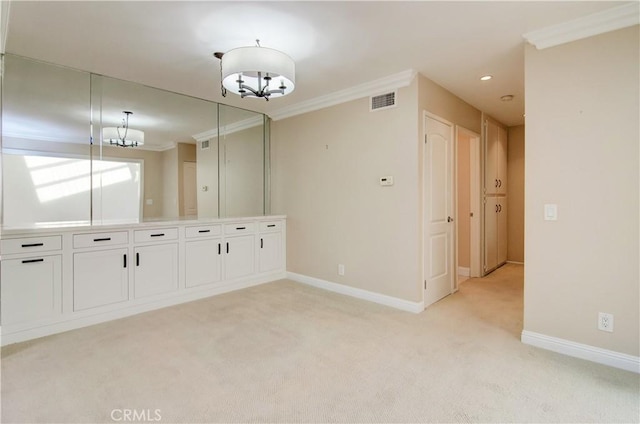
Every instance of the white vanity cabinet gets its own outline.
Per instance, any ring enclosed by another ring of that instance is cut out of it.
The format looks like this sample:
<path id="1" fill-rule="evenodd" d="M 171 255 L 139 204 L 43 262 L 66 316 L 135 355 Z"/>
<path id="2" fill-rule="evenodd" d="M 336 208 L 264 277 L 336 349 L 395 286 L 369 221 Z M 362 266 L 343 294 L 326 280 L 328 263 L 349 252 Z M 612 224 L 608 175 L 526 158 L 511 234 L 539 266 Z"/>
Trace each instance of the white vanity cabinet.
<path id="1" fill-rule="evenodd" d="M 126 301 L 129 297 L 129 273 L 130 259 L 128 255 L 128 231 L 118 231 L 116 232 L 109 232 L 74 234 L 73 239 L 73 311 L 77 312 Z"/>
<path id="2" fill-rule="evenodd" d="M 258 255 L 259 273 L 268 272 L 280 269 L 284 267 L 283 236 L 283 221 L 269 221 L 260 223 L 259 246 Z"/>
<path id="3" fill-rule="evenodd" d="M 3 330 L 13 326 L 20 328 L 36 326 L 61 314 L 61 283 L 62 279 L 61 266 L 62 255 L 57 255 L 46 255 L 3 260 L 1 270 L 1 297 L 2 301 L 1 320 Z"/>
<path id="4" fill-rule="evenodd" d="M 4 334 L 7 329 L 12 330 L 34 327 L 48 322 L 57 318 L 62 311 L 62 237 L 58 235 L 41 235 L 43 236 L 10 238 L 2 239 L 0 246 L 3 258 L 0 270 L 0 298 L 2 302 L 0 318 Z"/>
<path id="5" fill-rule="evenodd" d="M 134 298 L 139 299 L 167 293 L 178 289 L 178 243 L 164 243 L 166 240 L 178 240 L 178 228 L 161 228 L 150 230 L 134 230 L 134 241 L 139 242 L 149 242 L 159 240 L 163 242 L 140 246 L 135 246 L 134 251 L 135 262 L 134 273 Z"/>
<path id="6" fill-rule="evenodd" d="M 79 311 L 112 304 L 128 300 L 129 281 L 128 274 L 129 260 L 127 247 L 118 249 L 100 250 L 76 253 L 73 256 L 73 311 Z"/>
<path id="7" fill-rule="evenodd" d="M 194 226 L 185 228 L 185 284 L 187 288 L 213 284 L 220 282 L 222 277 L 222 250 L 221 225 L 204 225 L 202 226 Z"/>
<path id="8" fill-rule="evenodd" d="M 13 343 L 77 328 L 273 281 L 286 277 L 285 257 L 286 221 L 281 215 L 227 219 L 130 225 L 82 227 L 67 229 L 8 231 L 2 233 L 1 296 L 2 344 Z"/>
<path id="9" fill-rule="evenodd" d="M 253 274 L 255 271 L 255 223 L 233 223 L 225 225 L 224 254 L 224 276 L 225 280 L 231 280 Z"/>

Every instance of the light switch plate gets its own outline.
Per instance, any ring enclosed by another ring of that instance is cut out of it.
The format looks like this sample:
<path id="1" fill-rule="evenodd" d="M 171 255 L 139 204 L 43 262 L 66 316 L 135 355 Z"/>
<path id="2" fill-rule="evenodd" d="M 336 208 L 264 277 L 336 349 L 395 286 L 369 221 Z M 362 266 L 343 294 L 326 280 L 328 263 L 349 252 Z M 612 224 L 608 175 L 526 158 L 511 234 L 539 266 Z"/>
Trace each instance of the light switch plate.
<path id="1" fill-rule="evenodd" d="M 380 177 L 380 185 L 385 186 L 391 186 L 395 183 L 394 182 L 393 176 L 383 176 L 385 177 Z"/>
<path id="2" fill-rule="evenodd" d="M 544 220 L 549 221 L 556 221 L 557 219 L 557 204 L 545 204 L 544 207 Z"/>

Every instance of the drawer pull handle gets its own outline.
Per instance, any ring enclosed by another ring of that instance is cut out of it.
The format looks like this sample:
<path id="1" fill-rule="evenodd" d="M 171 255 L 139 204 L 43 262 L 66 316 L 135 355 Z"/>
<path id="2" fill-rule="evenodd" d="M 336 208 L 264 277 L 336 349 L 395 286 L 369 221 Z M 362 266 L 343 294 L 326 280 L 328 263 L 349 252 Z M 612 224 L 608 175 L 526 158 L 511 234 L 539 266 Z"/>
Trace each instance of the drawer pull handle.
<path id="1" fill-rule="evenodd" d="M 24 248 L 29 247 L 39 247 L 44 246 L 44 243 L 34 243 L 30 244 L 23 244 L 20 246 Z"/>
<path id="2" fill-rule="evenodd" d="M 123 257 L 123 263 L 124 261 L 123 266 L 125 268 L 127 268 L 127 254 L 124 254 Z"/>
<path id="3" fill-rule="evenodd" d="M 166 235 L 163 233 L 159 233 L 157 234 L 151 234 L 150 237 L 161 237 Z"/>
<path id="4" fill-rule="evenodd" d="M 107 238 L 99 238 L 93 239 L 94 242 L 109 241 L 112 239 L 109 237 L 105 237 Z"/>
<path id="5" fill-rule="evenodd" d="M 200 230 L 197 232 L 202 233 L 208 233 L 212 230 Z"/>
<path id="6" fill-rule="evenodd" d="M 247 228 L 245 227 L 236 227 L 236 230 L 244 230 Z"/>
<path id="7" fill-rule="evenodd" d="M 136 252 L 136 266 L 139 266 L 140 262 L 139 258 L 139 254 L 140 253 Z"/>
<path id="8" fill-rule="evenodd" d="M 277 225 L 275 224 L 270 224 L 266 226 L 270 228 L 272 227 L 275 227 Z"/>
<path id="9" fill-rule="evenodd" d="M 30 263 L 44 262 L 44 259 L 42 258 L 38 259 L 22 260 L 22 262 L 23 264 Z"/>

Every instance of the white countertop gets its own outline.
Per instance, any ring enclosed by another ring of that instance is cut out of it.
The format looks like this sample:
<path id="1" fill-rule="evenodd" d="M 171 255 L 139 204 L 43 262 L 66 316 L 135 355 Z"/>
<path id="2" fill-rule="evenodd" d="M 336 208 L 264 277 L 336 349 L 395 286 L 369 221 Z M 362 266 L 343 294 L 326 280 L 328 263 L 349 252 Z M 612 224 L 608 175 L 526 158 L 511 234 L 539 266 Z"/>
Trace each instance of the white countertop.
<path id="1" fill-rule="evenodd" d="M 64 222 L 60 223 L 35 224 L 30 227 L 8 227 L 4 226 L 0 228 L 0 237 L 35 234 L 45 234 L 67 232 L 75 232 L 79 231 L 83 232 L 113 230 L 161 227 L 180 225 L 196 225 L 217 223 L 242 222 L 246 222 L 259 220 L 282 219 L 286 219 L 286 215 L 266 215 L 262 216 L 220 218 L 177 218 L 166 220 L 161 219 L 155 220 L 148 220 L 137 223 L 105 223 L 97 225 Z"/>

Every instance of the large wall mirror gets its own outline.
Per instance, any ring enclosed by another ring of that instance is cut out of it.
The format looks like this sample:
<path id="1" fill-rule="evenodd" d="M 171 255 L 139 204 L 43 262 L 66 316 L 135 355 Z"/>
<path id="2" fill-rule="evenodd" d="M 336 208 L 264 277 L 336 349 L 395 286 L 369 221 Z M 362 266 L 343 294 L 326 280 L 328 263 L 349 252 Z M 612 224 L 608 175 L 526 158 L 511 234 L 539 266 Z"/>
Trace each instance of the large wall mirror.
<path id="1" fill-rule="evenodd" d="M 60 225 L 100 225 L 183 219 L 253 216 L 268 213 L 268 123 L 265 115 L 133 83 L 53 65 L 11 55 L 5 55 L 2 91 L 2 121 L 3 227 L 8 228 Z"/>

